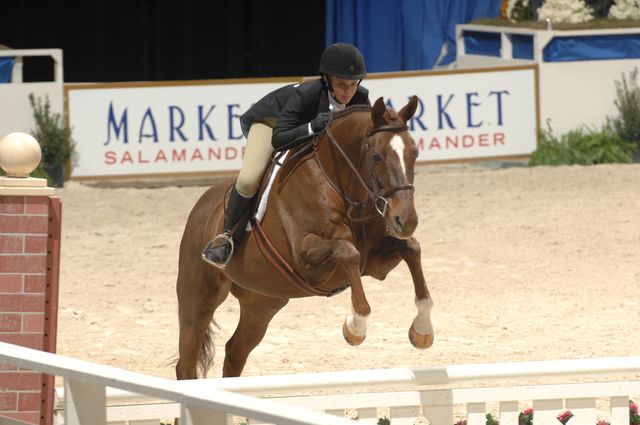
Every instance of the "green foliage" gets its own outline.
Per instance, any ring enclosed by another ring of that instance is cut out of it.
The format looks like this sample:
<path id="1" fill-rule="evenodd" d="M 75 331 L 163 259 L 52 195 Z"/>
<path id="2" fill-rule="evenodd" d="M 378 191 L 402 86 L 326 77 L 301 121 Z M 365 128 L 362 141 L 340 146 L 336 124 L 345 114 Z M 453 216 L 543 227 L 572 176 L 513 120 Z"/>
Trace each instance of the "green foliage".
<path id="1" fill-rule="evenodd" d="M 632 163 L 640 145 L 640 88 L 637 81 L 638 71 L 636 67 L 629 75 L 628 79 L 623 73 L 621 81 L 615 81 L 617 98 L 614 103 L 618 111 L 618 116 L 608 118 L 600 131 L 582 127 L 571 131 L 558 138 L 553 135 L 551 129 L 540 134 L 538 148 L 532 155 L 529 162 L 529 166 L 542 165 L 569 165 L 574 164 L 587 165 L 603 163 Z"/>
<path id="2" fill-rule="evenodd" d="M 485 417 L 486 417 L 486 425 L 499 425 L 499 421 L 495 418 L 494 417 L 491 413 L 487 413 Z"/>
<path id="3" fill-rule="evenodd" d="M 629 400 L 630 416 L 630 425 L 640 425 L 640 414 L 638 406 L 639 405 L 632 400 Z"/>
<path id="4" fill-rule="evenodd" d="M 32 177 L 39 178 L 46 178 L 48 182 L 48 187 L 53 187 L 53 183 L 51 178 L 47 172 L 40 166 L 38 166 L 34 171 L 30 173 L 31 178 Z"/>
<path id="5" fill-rule="evenodd" d="M 511 18 L 517 22 L 533 20 L 534 16 L 533 6 L 530 0 L 517 0 L 512 10 L 511 14 Z"/>
<path id="6" fill-rule="evenodd" d="M 390 421 L 387 417 L 383 417 L 378 419 L 377 425 L 390 425 L 391 422 Z"/>
<path id="7" fill-rule="evenodd" d="M 519 413 L 518 422 L 519 425 L 533 425 L 533 408 L 529 408 Z"/>
<path id="8" fill-rule="evenodd" d="M 48 182 L 48 186 L 52 187 L 52 182 L 50 177 L 49 175 L 42 167 L 38 166 L 35 170 L 31 172 L 29 176 L 31 177 L 38 178 L 46 178 Z M 2 176 L 6 175 L 6 172 L 0 168 L 0 176 Z"/>
<path id="9" fill-rule="evenodd" d="M 631 163 L 637 145 L 623 140 L 610 126 L 606 125 L 599 131 L 594 130 L 584 127 L 573 130 L 563 135 L 558 139 L 550 131 L 540 133 L 538 149 L 533 153 L 529 162 L 529 166 L 544 165 L 589 165 L 605 163 Z"/>
<path id="10" fill-rule="evenodd" d="M 604 18 L 608 16 L 609 9 L 613 5 L 614 1 L 612 0 L 585 0 L 586 4 L 593 10 L 593 16 L 600 18 Z"/>
<path id="11" fill-rule="evenodd" d="M 634 70 L 630 71 L 628 80 L 622 73 L 622 81 L 615 81 L 616 89 L 617 99 L 614 103 L 618 111 L 618 116 L 613 118 L 609 118 L 610 124 L 623 140 L 630 142 L 636 143 L 640 142 L 640 89 L 637 82 L 638 69 L 634 67 Z"/>
<path id="12" fill-rule="evenodd" d="M 44 102 L 39 98 L 36 99 L 33 94 L 29 94 L 29 99 L 33 112 L 33 116 L 36 123 L 36 128 L 32 130 L 32 134 L 39 143 L 42 151 L 42 162 L 48 164 L 55 165 L 64 163 L 71 158 L 74 150 L 74 143 L 71 133 L 71 129 L 62 123 L 62 118 L 60 114 L 51 112 L 49 99 L 47 95 Z"/>

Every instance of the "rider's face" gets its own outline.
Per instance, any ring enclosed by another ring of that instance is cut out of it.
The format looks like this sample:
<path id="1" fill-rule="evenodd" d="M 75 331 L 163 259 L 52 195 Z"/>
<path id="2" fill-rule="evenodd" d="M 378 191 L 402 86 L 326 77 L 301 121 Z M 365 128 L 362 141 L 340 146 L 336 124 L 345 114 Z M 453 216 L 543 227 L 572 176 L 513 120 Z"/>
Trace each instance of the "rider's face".
<path id="1" fill-rule="evenodd" d="M 340 78 L 333 76 L 328 76 L 329 81 L 333 90 L 333 95 L 336 100 L 342 104 L 348 104 L 354 96 L 358 86 L 359 80 L 351 80 Z"/>

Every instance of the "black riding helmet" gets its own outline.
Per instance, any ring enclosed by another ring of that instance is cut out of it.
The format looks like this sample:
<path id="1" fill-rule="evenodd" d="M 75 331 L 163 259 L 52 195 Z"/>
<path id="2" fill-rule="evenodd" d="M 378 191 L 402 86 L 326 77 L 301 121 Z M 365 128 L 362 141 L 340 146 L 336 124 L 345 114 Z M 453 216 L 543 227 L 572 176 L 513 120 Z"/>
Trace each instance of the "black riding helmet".
<path id="1" fill-rule="evenodd" d="M 364 58 L 361 52 L 354 45 L 346 43 L 336 43 L 326 48 L 320 58 L 319 73 L 325 75 L 330 75 L 349 80 L 361 80 L 367 76 Z"/>

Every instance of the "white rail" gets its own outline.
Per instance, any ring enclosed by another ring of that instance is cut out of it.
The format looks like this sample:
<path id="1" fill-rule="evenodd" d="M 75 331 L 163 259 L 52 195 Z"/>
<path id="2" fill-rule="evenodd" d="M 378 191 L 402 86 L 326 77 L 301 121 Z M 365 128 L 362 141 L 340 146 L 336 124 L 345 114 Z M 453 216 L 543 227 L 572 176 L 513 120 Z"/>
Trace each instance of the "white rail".
<path id="1" fill-rule="evenodd" d="M 485 425 L 485 414 L 493 410 L 502 425 L 517 424 L 519 414 L 526 406 L 534 408 L 534 424 L 559 425 L 556 416 L 564 410 L 571 410 L 574 415 L 570 425 L 595 425 L 597 419 L 605 419 L 613 425 L 629 425 L 629 401 L 631 396 L 640 396 L 640 357 L 610 357 L 604 358 L 447 366 L 421 369 L 386 369 L 215 379 L 175 382 L 178 386 L 201 393 L 217 390 L 225 390 L 248 394 L 258 394 L 293 406 L 310 408 L 341 416 L 355 410 L 360 421 L 375 424 L 378 417 L 387 416 L 393 425 L 413 424 L 419 417 L 424 417 L 434 425 L 452 425 L 455 421 L 456 411 L 467 419 L 468 425 Z M 124 424 L 126 420 L 137 419 L 136 424 L 158 424 L 158 418 L 170 417 L 180 411 L 176 403 L 162 402 L 137 394 L 113 390 L 108 393 L 110 424 Z M 620 382 L 594 382 L 597 376 L 609 378 L 624 376 L 627 380 Z M 539 381 L 548 377 L 560 383 L 531 385 L 531 381 Z M 568 379 L 588 378 L 588 382 L 566 383 Z M 64 399 L 63 389 L 57 389 L 58 398 Z M 526 381 L 524 385 L 513 385 L 513 381 Z M 464 388 L 442 388 L 464 384 Z M 596 407 L 598 403 L 607 405 L 606 409 Z M 483 386 L 471 387 L 479 382 Z M 382 391 L 391 387 L 394 391 Z"/>
<path id="2" fill-rule="evenodd" d="M 0 364 L 7 364 L 52 375 L 64 377 L 65 387 L 64 414 L 64 423 L 71 425 L 99 425 L 107 423 L 106 394 L 106 386 L 143 394 L 160 400 L 169 400 L 179 403 L 181 423 L 185 425 L 226 424 L 231 419 L 229 415 L 243 416 L 260 421 L 294 425 L 303 424 L 349 424 L 344 419 L 296 406 L 285 406 L 274 401 L 261 399 L 216 389 L 210 389 L 204 392 L 196 388 L 189 388 L 183 385 L 177 385 L 176 381 L 151 376 L 31 349 L 11 344 L 0 342 Z"/>
<path id="3" fill-rule="evenodd" d="M 38 57 L 42 56 L 47 57 L 51 57 L 53 61 L 54 71 L 54 81 L 60 84 L 63 84 L 63 51 L 60 49 L 16 49 L 12 50 L 0 50 L 0 57 L 15 57 L 16 61 L 12 69 L 12 74 L 11 83 L 23 83 L 23 57 Z"/>
<path id="4" fill-rule="evenodd" d="M 192 381 L 185 385 L 205 389 L 214 388 L 246 394 L 291 393 L 312 390 L 363 387 L 386 387 L 440 385 L 479 382 L 487 383 L 503 380 L 511 380 L 527 378 L 536 379 L 547 377 L 589 376 L 623 374 L 640 376 L 640 356 L 635 357 L 616 357 L 562 360 L 460 365 L 453 365 L 441 367 L 405 369 L 381 369 L 339 372 L 333 372 L 287 375 L 278 375 L 232 378 L 223 378 Z"/>

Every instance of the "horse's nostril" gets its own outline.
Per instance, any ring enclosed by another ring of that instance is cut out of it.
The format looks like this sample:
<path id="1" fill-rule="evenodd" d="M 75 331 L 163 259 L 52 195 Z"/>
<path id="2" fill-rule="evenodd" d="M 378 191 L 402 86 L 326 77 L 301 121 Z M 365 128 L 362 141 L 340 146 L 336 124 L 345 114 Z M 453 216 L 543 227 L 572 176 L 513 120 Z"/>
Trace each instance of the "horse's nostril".
<path id="1" fill-rule="evenodd" d="M 404 228 L 401 218 L 398 216 L 396 216 L 395 219 L 395 226 L 398 231 L 400 231 Z"/>

